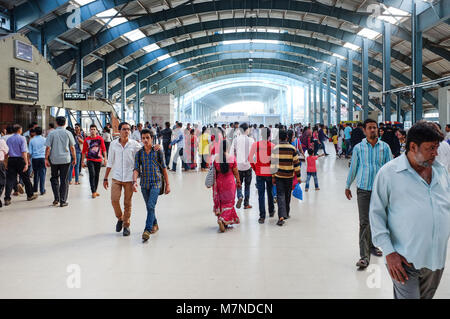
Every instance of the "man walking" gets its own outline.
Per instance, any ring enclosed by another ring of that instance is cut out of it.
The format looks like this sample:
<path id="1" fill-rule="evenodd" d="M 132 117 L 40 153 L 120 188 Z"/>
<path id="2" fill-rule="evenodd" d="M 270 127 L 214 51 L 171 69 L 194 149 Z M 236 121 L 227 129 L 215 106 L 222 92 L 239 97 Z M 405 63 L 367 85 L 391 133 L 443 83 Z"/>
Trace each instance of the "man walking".
<path id="1" fill-rule="evenodd" d="M 82 157 L 81 161 L 83 168 L 87 166 L 89 173 L 89 178 L 92 196 L 93 199 L 101 195 L 97 191 L 99 179 L 100 171 L 102 164 L 106 166 L 106 147 L 104 141 L 102 137 L 98 135 L 98 131 L 95 124 L 90 124 L 90 136 L 85 139 L 83 144 Z M 84 160 L 86 158 L 87 165 Z"/>
<path id="2" fill-rule="evenodd" d="M 189 166 L 185 163 L 183 155 L 184 145 L 184 140 L 185 138 L 184 133 L 182 129 L 182 124 L 180 121 L 177 125 L 176 137 L 169 145 L 171 149 L 174 144 L 178 145 L 177 146 L 177 150 L 174 156 L 172 164 L 172 170 L 170 171 L 176 172 L 176 169 L 178 158 L 181 157 L 182 165 L 185 170 L 189 170 Z"/>
<path id="3" fill-rule="evenodd" d="M 449 195 L 450 177 L 444 166 L 435 160 L 438 150 L 439 142 L 443 140 L 443 134 L 430 122 L 420 121 L 413 125 L 407 133 L 406 152 L 381 168 L 374 181 L 372 198 L 370 206 L 370 223 L 374 243 L 382 248 L 385 254 L 387 267 L 393 282 L 394 299 L 429 299 L 433 298 L 442 277 L 446 259 L 447 247 L 450 234 L 450 199 Z"/>
<path id="4" fill-rule="evenodd" d="M 134 131 L 131 138 L 140 143 L 141 141 L 141 134 L 143 127 L 142 123 L 138 123 L 135 130 Z"/>
<path id="5" fill-rule="evenodd" d="M 166 122 L 165 125 L 165 129 L 161 130 L 161 132 L 163 143 L 162 141 L 165 159 L 165 162 L 166 166 L 169 166 L 170 162 L 171 152 L 171 150 L 169 146 L 171 141 L 172 135 L 172 131 L 170 128 L 170 122 Z"/>
<path id="6" fill-rule="evenodd" d="M 6 177 L 5 158 L 6 158 L 9 151 L 9 149 L 6 142 L 2 139 L 0 139 L 0 196 L 2 195 L 6 185 Z M 2 207 L 2 203 L 0 199 L 0 207 Z"/>
<path id="7" fill-rule="evenodd" d="M 20 178 L 23 181 L 27 195 L 27 200 L 31 201 L 37 198 L 37 195 L 34 195 L 28 169 L 29 165 L 28 151 L 25 137 L 22 136 L 22 127 L 17 124 L 13 126 L 13 135 L 6 141 L 9 151 L 8 155 L 6 157 L 7 163 L 6 168 L 7 172 L 6 177 L 5 206 L 11 205 L 11 192 L 13 188 L 17 183 L 17 174 Z"/>
<path id="8" fill-rule="evenodd" d="M 275 146 L 271 155 L 271 160 L 272 182 L 276 187 L 277 196 L 278 214 L 279 219 L 277 225 L 282 226 L 285 222 L 284 220 L 289 218 L 290 206 L 290 202 L 294 175 L 296 176 L 298 183 L 301 183 L 300 176 L 300 161 L 295 147 L 288 142 L 288 135 L 286 130 L 282 129 L 278 131 L 279 144 Z"/>
<path id="9" fill-rule="evenodd" d="M 154 234 L 159 229 L 155 213 L 155 209 L 158 197 L 164 180 L 164 193 L 168 194 L 170 191 L 169 181 L 165 163 L 163 157 L 163 152 L 153 148 L 153 140 L 154 136 L 152 131 L 147 129 L 143 129 L 141 138 L 144 145 L 142 149 L 137 152 L 135 156 L 135 164 L 133 176 L 133 189 L 136 193 L 138 189 L 137 179 L 140 175 L 140 182 L 141 190 L 147 209 L 147 214 L 146 225 L 142 237 L 144 242 L 150 238 L 150 234 Z"/>
<path id="10" fill-rule="evenodd" d="M 270 142 L 270 130 L 264 127 L 260 129 L 261 140 L 253 144 L 250 150 L 249 157 L 249 162 L 256 175 L 256 185 L 258 192 L 258 199 L 260 216 L 258 222 L 263 225 L 266 216 L 265 203 L 265 192 L 267 192 L 268 203 L 269 217 L 273 217 L 275 212 L 272 188 L 272 176 L 270 168 L 272 151 L 275 145 Z"/>
<path id="11" fill-rule="evenodd" d="M 249 209 L 253 207 L 249 204 L 250 194 L 250 189 L 252 177 L 252 171 L 251 166 L 248 159 L 249 157 L 250 149 L 254 141 L 253 139 L 248 136 L 248 130 L 249 128 L 247 123 L 240 124 L 241 134 L 238 134 L 233 140 L 230 150 L 230 154 L 234 155 L 237 161 L 237 164 L 240 180 L 243 185 L 245 182 L 245 190 L 244 209 Z M 237 201 L 236 208 L 240 208 L 242 203 L 243 198 L 242 191 L 242 187 L 237 189 L 237 195 L 238 199 Z"/>
<path id="12" fill-rule="evenodd" d="M 357 179 L 357 199 L 359 214 L 359 237 L 360 259 L 356 264 L 360 270 L 366 269 L 370 262 L 370 255 L 382 256 L 382 252 L 373 245 L 371 235 L 369 219 L 369 209 L 374 178 L 381 167 L 393 158 L 389 145 L 378 139 L 378 131 L 377 122 L 371 119 L 366 119 L 363 125 L 364 131 L 366 138 L 356 145 L 353 151 L 350 168 L 347 179 L 345 193 L 346 197 L 351 201 L 352 195 L 350 187 L 354 180 Z"/>
<path id="13" fill-rule="evenodd" d="M 344 135 L 344 141 L 346 149 L 345 156 L 345 158 L 349 158 L 349 156 L 351 153 L 351 136 L 352 130 L 351 123 L 347 123 L 345 124 Z"/>
<path id="14" fill-rule="evenodd" d="M 323 148 L 324 155 L 328 156 L 329 155 L 326 151 L 325 144 L 329 137 L 325 134 L 324 129 L 325 126 L 322 124 L 320 124 L 319 132 L 318 135 L 321 147 Z"/>
<path id="15" fill-rule="evenodd" d="M 46 142 L 46 138 L 42 136 L 42 127 L 37 127 L 33 130 L 35 130 L 36 136 L 32 138 L 29 144 L 29 151 L 31 158 L 34 175 L 33 191 L 38 193 L 38 185 L 40 190 L 40 194 L 43 195 L 46 193 L 45 186 L 46 171 L 45 160 Z"/>
<path id="16" fill-rule="evenodd" d="M 112 170 L 111 200 L 114 211 L 118 220 L 116 226 L 116 232 L 121 232 L 123 227 L 123 236 L 130 236 L 130 224 L 133 189 L 133 175 L 135 155 L 142 147 L 137 141 L 130 139 L 131 127 L 128 123 L 122 121 L 119 125 L 120 138 L 112 141 L 110 145 L 110 150 L 108 157 L 107 167 L 103 183 L 105 189 L 107 190 L 109 186 L 108 177 Z M 123 213 L 120 203 L 122 188 L 124 192 L 124 208 Z"/>
<path id="17" fill-rule="evenodd" d="M 64 207 L 68 205 L 67 201 L 69 185 L 68 182 L 68 175 L 71 162 L 71 155 L 72 157 L 72 165 L 75 166 L 76 160 L 75 146 L 75 141 L 72 133 L 64 128 L 66 123 L 66 118 L 62 116 L 56 117 L 57 128 L 49 134 L 46 140 L 46 148 L 45 161 L 46 167 L 51 167 L 51 176 L 50 180 L 54 197 L 53 205 L 56 206 L 60 203 L 60 207 Z"/>

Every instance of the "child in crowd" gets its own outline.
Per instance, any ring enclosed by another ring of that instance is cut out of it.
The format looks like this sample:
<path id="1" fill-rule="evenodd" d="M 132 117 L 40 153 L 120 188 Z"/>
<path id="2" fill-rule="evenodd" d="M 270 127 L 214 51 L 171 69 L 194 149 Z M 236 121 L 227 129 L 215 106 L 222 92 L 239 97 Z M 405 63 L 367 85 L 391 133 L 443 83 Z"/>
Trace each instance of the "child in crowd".
<path id="1" fill-rule="evenodd" d="M 309 183 L 311 176 L 314 178 L 315 188 L 315 190 L 320 190 L 319 188 L 317 175 L 316 160 L 320 157 L 325 156 L 325 154 L 317 155 L 312 155 L 314 154 L 314 150 L 310 149 L 308 149 L 308 157 L 306 158 L 307 166 L 307 177 L 306 181 L 305 192 L 308 192 L 309 187 Z"/>
<path id="2" fill-rule="evenodd" d="M 338 137 L 337 132 L 336 134 L 332 136 L 332 141 L 335 148 L 336 153 L 336 157 L 337 155 L 340 159 L 340 156 L 338 148 Z"/>

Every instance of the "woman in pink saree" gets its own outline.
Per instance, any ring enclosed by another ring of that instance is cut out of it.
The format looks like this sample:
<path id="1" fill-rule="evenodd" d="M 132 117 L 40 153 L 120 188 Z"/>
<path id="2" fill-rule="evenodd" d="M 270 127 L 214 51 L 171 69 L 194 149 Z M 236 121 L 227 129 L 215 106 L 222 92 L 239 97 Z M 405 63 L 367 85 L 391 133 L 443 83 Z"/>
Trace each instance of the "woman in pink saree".
<path id="1" fill-rule="evenodd" d="M 215 170 L 215 181 L 213 187 L 213 192 L 214 212 L 218 219 L 219 228 L 220 232 L 224 232 L 229 225 L 235 224 L 239 224 L 239 218 L 237 215 L 235 208 L 236 187 L 241 187 L 237 165 L 235 157 L 227 153 L 227 141 L 225 140 L 220 143 L 220 148 L 214 158 L 213 163 Z"/>

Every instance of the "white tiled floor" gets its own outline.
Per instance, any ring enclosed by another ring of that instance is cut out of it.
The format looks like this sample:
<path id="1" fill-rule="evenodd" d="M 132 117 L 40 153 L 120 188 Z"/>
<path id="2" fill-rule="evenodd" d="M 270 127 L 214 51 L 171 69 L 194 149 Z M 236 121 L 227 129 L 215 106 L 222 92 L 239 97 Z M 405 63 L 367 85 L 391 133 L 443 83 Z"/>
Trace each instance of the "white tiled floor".
<path id="1" fill-rule="evenodd" d="M 68 208 L 49 207 L 53 199 L 49 182 L 46 195 L 33 202 L 27 202 L 24 196 L 13 197 L 13 204 L 0 210 L 0 298 L 392 298 L 392 284 L 381 258 L 372 258 L 373 271 L 357 271 L 355 264 L 359 256 L 358 239 L 358 216 L 356 200 L 348 201 L 343 194 L 347 169 L 347 160 L 330 157 L 319 159 L 319 183 L 321 190 L 305 193 L 303 202 L 293 199 L 291 218 L 283 227 L 275 226 L 276 218 L 267 219 L 264 225 L 257 224 L 258 208 L 256 190 L 252 181 L 251 210 L 237 210 L 242 223 L 223 234 L 219 232 L 212 210 L 211 191 L 204 187 L 205 172 L 170 173 L 172 194 L 158 198 L 157 213 L 160 231 L 145 244 L 140 240 L 146 216 L 145 206 L 140 192 L 134 195 L 131 231 L 131 236 L 127 238 L 115 232 L 115 219 L 109 199 L 109 193 L 99 186 L 100 198 L 91 199 L 87 171 L 80 186 L 71 186 Z M 68 276 L 67 267 L 73 264 L 80 265 L 81 288 L 67 288 Z M 450 275 L 448 271 L 443 276 L 436 298 L 450 298 Z M 379 288 L 370 288 L 367 283 L 379 276 Z"/>

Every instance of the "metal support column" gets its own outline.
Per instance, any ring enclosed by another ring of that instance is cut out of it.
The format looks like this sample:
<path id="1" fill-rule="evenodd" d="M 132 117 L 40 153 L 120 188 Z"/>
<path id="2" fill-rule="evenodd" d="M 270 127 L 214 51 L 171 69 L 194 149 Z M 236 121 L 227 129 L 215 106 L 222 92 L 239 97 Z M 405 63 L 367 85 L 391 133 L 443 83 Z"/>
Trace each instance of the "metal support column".
<path id="1" fill-rule="evenodd" d="M 363 111 L 362 119 L 363 121 L 367 119 L 368 118 L 369 106 L 369 93 L 368 70 L 368 40 L 365 38 L 363 38 L 361 52 L 362 69 L 361 67 L 362 75 L 362 94 L 361 99 Z"/>
<path id="2" fill-rule="evenodd" d="M 331 69 L 327 68 L 327 74 L 326 78 L 327 84 L 326 98 L 327 112 L 327 121 L 326 125 L 329 127 L 331 123 L 331 94 L 330 81 L 331 83 L 330 76 L 331 78 L 330 70 Z"/>
<path id="3" fill-rule="evenodd" d="M 136 122 L 137 124 L 140 123 L 141 116 L 140 115 L 140 80 L 139 71 L 136 75 L 136 86 L 135 84 L 136 90 L 136 105 L 137 109 L 136 114 Z"/>
<path id="4" fill-rule="evenodd" d="M 109 98 L 109 94 L 108 81 L 109 83 L 108 76 L 107 67 L 106 56 L 105 56 L 102 62 L 102 80 L 103 96 L 106 100 L 107 99 Z"/>
<path id="5" fill-rule="evenodd" d="M 336 64 L 336 122 L 337 126 L 340 123 L 341 119 L 341 80 L 340 82 L 341 76 L 341 63 L 339 59 L 337 59 Z"/>
<path id="6" fill-rule="evenodd" d="M 124 69 L 121 69 L 121 121 L 125 121 L 125 113 L 126 95 L 126 88 L 125 81 L 126 81 L 125 77 L 125 73 Z"/>
<path id="7" fill-rule="evenodd" d="M 401 122 L 401 102 L 400 93 L 396 93 L 396 121 Z"/>
<path id="8" fill-rule="evenodd" d="M 313 90 L 313 96 L 314 108 L 314 112 L 313 116 L 314 120 L 313 126 L 314 125 L 317 123 L 317 83 L 318 82 L 314 81 Z"/>
<path id="9" fill-rule="evenodd" d="M 323 81 L 323 75 L 321 72 L 319 82 L 319 105 L 320 109 L 319 113 L 320 117 L 320 123 L 322 124 L 324 123 L 323 116 Z"/>
<path id="10" fill-rule="evenodd" d="M 347 71 L 347 88 L 348 108 L 348 116 L 347 120 L 349 121 L 353 121 L 353 107 L 354 109 L 353 102 L 353 59 L 353 53 L 349 52 L 352 50 L 348 50 Z"/>
<path id="11" fill-rule="evenodd" d="M 391 24 L 384 21 L 383 26 L 383 91 L 391 90 L 391 83 L 390 79 L 391 73 Z M 383 108 L 383 121 L 391 121 L 391 97 L 390 93 L 386 93 L 388 94 L 383 94 L 383 100 L 382 104 Z"/>
<path id="12" fill-rule="evenodd" d="M 412 1 L 412 5 L 413 7 L 411 19 L 412 23 L 412 81 L 412 85 L 418 84 L 422 82 L 422 49 L 423 45 L 422 32 L 418 32 L 418 15 L 416 9 L 417 5 L 415 1 Z M 422 95 L 423 95 L 422 88 L 416 86 L 413 90 L 413 101 L 412 118 L 412 122 L 415 123 L 421 120 L 423 116 Z"/>
<path id="13" fill-rule="evenodd" d="M 83 77 L 84 79 L 83 72 L 84 67 L 83 64 L 83 58 L 81 54 L 81 50 L 79 48 L 76 53 L 77 54 L 76 61 L 76 82 L 78 94 L 79 92 L 80 94 L 83 90 Z"/>
<path id="14" fill-rule="evenodd" d="M 293 92 L 294 93 L 292 85 L 290 87 L 290 91 L 291 103 L 290 101 L 291 107 L 291 111 L 289 112 L 291 112 L 290 116 L 291 120 L 291 124 L 294 124 L 294 101 L 293 94 L 294 96 Z"/>
<path id="15" fill-rule="evenodd" d="M 312 104 L 311 87 L 311 83 L 308 83 L 308 111 L 309 112 L 305 113 L 305 118 L 307 115 L 307 119 L 305 119 L 305 125 L 306 125 L 311 122 L 311 118 Z"/>

